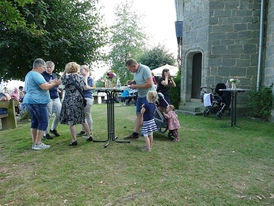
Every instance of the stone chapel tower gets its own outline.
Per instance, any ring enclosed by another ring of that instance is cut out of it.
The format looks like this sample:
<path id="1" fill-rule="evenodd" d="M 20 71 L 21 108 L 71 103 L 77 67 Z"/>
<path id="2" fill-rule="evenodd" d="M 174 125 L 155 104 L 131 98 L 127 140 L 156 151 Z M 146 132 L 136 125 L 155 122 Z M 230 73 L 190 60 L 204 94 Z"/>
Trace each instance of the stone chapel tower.
<path id="1" fill-rule="evenodd" d="M 240 80 L 240 87 L 245 88 L 252 89 L 256 88 L 257 79 L 259 42 L 260 32 L 260 16 L 261 0 L 175 0 L 177 20 L 183 21 L 182 54 L 181 101 L 185 104 L 199 98 L 201 86 L 208 86 L 215 87 L 216 84 L 221 82 L 226 83 L 226 81 L 234 76 L 238 76 Z M 265 7 L 265 16 L 264 43 L 261 85 L 265 84 L 267 86 L 274 82 L 274 0 L 267 0 Z M 242 94 L 239 102 L 245 102 L 246 98 Z"/>

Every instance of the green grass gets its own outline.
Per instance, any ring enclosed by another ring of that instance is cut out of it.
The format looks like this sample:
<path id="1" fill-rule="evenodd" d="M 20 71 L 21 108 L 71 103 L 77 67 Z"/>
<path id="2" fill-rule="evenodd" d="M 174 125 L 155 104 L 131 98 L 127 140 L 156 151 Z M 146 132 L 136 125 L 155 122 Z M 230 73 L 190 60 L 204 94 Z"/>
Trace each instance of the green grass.
<path id="1" fill-rule="evenodd" d="M 112 143 L 107 149 L 103 148 L 104 143 L 88 143 L 82 138 L 78 139 L 79 145 L 74 148 L 67 146 L 71 139 L 68 126 L 62 124 L 58 128 L 61 136 L 47 142 L 52 146 L 49 150 L 39 151 L 31 151 L 30 123 L 20 125 L 16 130 L 0 131 L 0 205 L 132 205 L 229 205 L 273 205 L 274 183 L 274 123 L 258 122 L 243 118 L 239 118 L 237 123 L 241 129 L 231 128 L 223 128 L 230 125 L 229 117 L 219 121 L 213 117 L 189 116 L 179 115 L 182 128 L 178 131 L 182 141 L 175 143 L 168 140 L 167 135 L 155 134 L 155 143 L 151 153 L 144 153 L 139 150 L 144 144 L 143 137 L 128 144 L 122 144 Z M 115 104 L 116 133 L 120 138 L 127 135 L 134 129 L 135 113 L 135 107 L 121 107 Z M 105 139 L 107 130 L 106 119 L 106 105 L 95 105 L 92 112 L 94 123 L 94 138 L 99 139 Z"/>

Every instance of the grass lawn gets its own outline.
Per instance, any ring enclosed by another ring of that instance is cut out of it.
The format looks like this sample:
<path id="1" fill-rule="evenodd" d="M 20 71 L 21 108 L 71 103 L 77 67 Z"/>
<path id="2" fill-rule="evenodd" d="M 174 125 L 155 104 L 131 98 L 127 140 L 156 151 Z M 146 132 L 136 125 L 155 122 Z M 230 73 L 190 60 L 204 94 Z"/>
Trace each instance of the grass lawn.
<path id="1" fill-rule="evenodd" d="M 179 115 L 182 127 L 179 131 L 181 142 L 175 143 L 168 140 L 167 133 L 164 135 L 155 133 L 155 142 L 152 152 L 148 153 L 141 152 L 140 148 L 144 145 L 144 139 L 140 138 L 128 144 L 117 144 L 112 142 L 108 149 L 103 148 L 104 143 L 88 143 L 82 138 L 78 138 L 78 146 L 74 148 L 67 146 L 71 141 L 68 125 L 61 125 L 57 128 L 61 136 L 46 142 L 52 146 L 49 150 L 35 151 L 31 150 L 30 123 L 20 125 L 16 130 L 0 131 L 0 205 L 103 205 L 107 206 L 118 205 L 210 205 L 274 205 L 274 123 L 257 122 L 242 118 L 238 118 L 237 124 L 242 129 L 230 128 L 223 128 L 231 123 L 229 118 L 218 121 L 214 117 L 190 116 Z M 120 137 L 126 136 L 133 130 L 135 118 L 135 107 L 121 107 L 115 104 L 116 134 Z M 106 115 L 106 105 L 94 105 L 92 113 L 94 122 L 94 139 L 105 139 L 107 134 Z"/>

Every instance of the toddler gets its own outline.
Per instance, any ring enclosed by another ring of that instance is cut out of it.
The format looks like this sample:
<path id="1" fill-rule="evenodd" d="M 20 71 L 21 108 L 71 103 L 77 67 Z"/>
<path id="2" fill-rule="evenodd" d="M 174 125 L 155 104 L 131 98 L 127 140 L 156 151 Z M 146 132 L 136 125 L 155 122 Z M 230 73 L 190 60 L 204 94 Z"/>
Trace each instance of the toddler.
<path id="1" fill-rule="evenodd" d="M 155 123 L 153 113 L 154 115 L 155 107 L 156 109 L 155 103 L 157 100 L 158 95 L 157 94 L 155 91 L 149 91 L 147 94 L 147 101 L 149 102 L 142 105 L 141 113 L 143 116 L 143 123 L 142 132 L 144 136 L 146 144 L 146 146 L 140 150 L 145 151 L 151 152 L 153 141 L 153 132 L 156 131 L 157 131 L 157 127 Z"/>
<path id="2" fill-rule="evenodd" d="M 173 105 L 169 105 L 166 110 L 167 114 L 164 114 L 165 118 L 168 120 L 168 124 L 169 134 L 173 135 L 174 137 L 173 141 L 176 142 L 180 140 L 178 136 L 178 130 L 180 127 L 180 125 L 177 114 L 174 111 L 174 107 Z"/>

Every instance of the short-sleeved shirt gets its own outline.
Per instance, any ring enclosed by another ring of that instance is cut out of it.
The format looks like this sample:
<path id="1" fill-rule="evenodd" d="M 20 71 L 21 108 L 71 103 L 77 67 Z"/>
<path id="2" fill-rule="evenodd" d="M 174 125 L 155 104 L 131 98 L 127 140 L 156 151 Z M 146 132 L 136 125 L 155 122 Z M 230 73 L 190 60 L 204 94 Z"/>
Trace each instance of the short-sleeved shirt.
<path id="1" fill-rule="evenodd" d="M 154 103 L 145 103 L 144 105 L 145 111 L 143 115 L 143 121 L 148 121 L 154 119 L 154 116 L 153 116 L 155 109 L 156 108 Z"/>
<path id="2" fill-rule="evenodd" d="M 84 91 L 83 94 L 84 92 L 84 97 L 87 98 L 92 98 L 92 89 L 88 89 L 90 90 L 84 90 Z M 92 87 L 93 85 L 93 79 L 90 77 L 89 76 L 87 80 L 88 86 Z"/>
<path id="3" fill-rule="evenodd" d="M 136 83 L 136 85 L 140 85 L 145 84 L 147 79 L 150 78 L 152 78 L 151 70 L 147 66 L 140 64 L 139 65 L 138 69 L 136 73 L 134 73 L 134 79 Z M 152 86 L 151 88 L 147 88 L 143 89 L 138 88 L 138 97 L 146 97 L 148 91 L 155 89 Z"/>
<path id="4" fill-rule="evenodd" d="M 34 71 L 29 71 L 25 78 L 25 88 L 26 94 L 24 97 L 23 103 L 28 104 L 46 104 L 50 102 L 50 98 L 49 91 L 47 90 L 42 90 L 39 85 L 45 83 L 47 83 L 43 76 L 39 73 Z"/>
<path id="5" fill-rule="evenodd" d="M 122 91 L 121 97 L 125 98 L 129 96 L 129 91 L 127 90 L 123 90 L 123 93 Z"/>
<path id="6" fill-rule="evenodd" d="M 50 96 L 51 99 L 55 99 L 59 97 L 58 92 L 58 86 L 57 86 L 53 87 L 53 88 L 49 90 Z M 51 75 L 45 71 L 41 74 L 48 83 L 50 80 L 51 79 L 57 79 L 57 75 L 54 73 L 51 74 Z"/>

